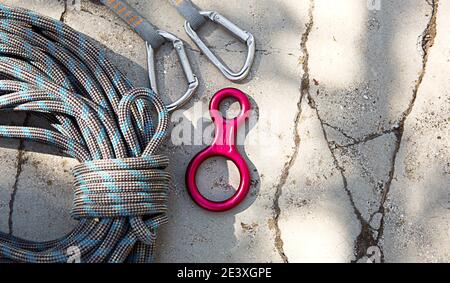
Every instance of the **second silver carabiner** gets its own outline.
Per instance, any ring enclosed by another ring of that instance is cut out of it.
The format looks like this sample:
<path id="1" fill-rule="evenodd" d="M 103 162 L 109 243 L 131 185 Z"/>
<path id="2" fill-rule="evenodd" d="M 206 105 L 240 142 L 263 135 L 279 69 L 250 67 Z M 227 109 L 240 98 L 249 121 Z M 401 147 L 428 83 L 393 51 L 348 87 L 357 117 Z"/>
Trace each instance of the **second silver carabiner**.
<path id="1" fill-rule="evenodd" d="M 185 30 L 190 37 L 214 65 L 222 72 L 225 77 L 231 81 L 241 81 L 247 77 L 251 69 L 255 57 L 256 47 L 254 36 L 250 33 L 241 29 L 229 20 L 217 12 L 211 11 L 198 11 L 201 15 L 222 26 L 243 42 L 247 44 L 248 52 L 246 60 L 242 69 L 238 72 L 234 72 L 219 59 L 207 46 L 198 35 L 194 29 L 193 29 L 188 21 L 185 22 Z"/>
<path id="2" fill-rule="evenodd" d="M 171 42 L 179 58 L 181 66 L 183 70 L 186 79 L 188 83 L 188 87 L 186 92 L 176 101 L 166 106 L 169 112 L 172 112 L 182 106 L 192 97 L 196 90 L 199 84 L 198 78 L 196 76 L 193 72 L 188 58 L 186 52 L 183 42 L 178 38 L 169 32 L 158 30 L 157 33 L 167 41 Z M 156 93 L 158 93 L 156 70 L 155 51 L 147 42 L 148 66 L 148 71 L 151 89 Z"/>

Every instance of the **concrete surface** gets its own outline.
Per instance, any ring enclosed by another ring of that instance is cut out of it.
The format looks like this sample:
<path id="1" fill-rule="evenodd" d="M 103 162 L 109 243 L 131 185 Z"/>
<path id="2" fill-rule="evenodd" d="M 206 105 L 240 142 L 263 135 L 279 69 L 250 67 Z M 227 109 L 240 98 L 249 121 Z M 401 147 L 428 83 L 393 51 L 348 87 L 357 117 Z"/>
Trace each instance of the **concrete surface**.
<path id="1" fill-rule="evenodd" d="M 201 210 L 192 203 L 184 187 L 184 173 L 189 160 L 206 145 L 185 145 L 169 142 L 163 151 L 171 157 L 174 178 L 170 201 L 170 223 L 159 232 L 158 262 L 448 262 L 450 258 L 449 174 L 450 170 L 449 138 L 450 40 L 450 3 L 443 1 L 410 0 L 406 1 L 382 0 L 379 9 L 369 1 L 297 0 L 193 1 L 200 7 L 218 11 L 254 34 L 257 41 L 257 56 L 250 77 L 241 84 L 233 84 L 224 79 L 191 42 L 183 31 L 183 20 L 165 0 L 141 1 L 130 1 L 154 24 L 176 34 L 189 44 L 188 54 L 201 81 L 198 93 L 173 119 L 175 138 L 179 117 L 191 121 L 191 131 L 202 127 L 199 121 L 208 121 L 207 106 L 215 91 L 228 86 L 238 87 L 250 95 L 254 112 L 248 130 L 240 134 L 246 144 L 241 149 L 249 160 L 253 179 L 250 196 L 240 207 L 227 213 L 213 214 Z M 53 149 L 32 143 L 0 140 L 0 156 L 2 161 L 0 185 L 0 229 L 29 239 L 46 240 L 57 238 L 70 231 L 75 222 L 70 219 L 71 183 L 70 168 L 77 162 L 60 156 Z M 68 9 L 58 0 L 36 1 L 7 0 L 3 2 L 30 8 L 60 20 L 93 38 L 137 86 L 147 86 L 144 43 L 124 23 L 95 1 L 81 1 L 81 11 Z M 233 166 L 221 159 L 215 159 L 204 165 L 200 173 L 202 190 L 220 199 L 230 195 L 238 182 L 238 175 Z M 161 91 L 166 101 L 176 98 L 185 85 L 176 57 L 168 45 L 158 52 L 158 70 Z M 245 56 L 245 46 L 209 23 L 201 32 L 215 52 L 233 67 L 239 67 Z M 1 118 L 1 124 L 40 123 L 32 117 L 15 116 Z"/>

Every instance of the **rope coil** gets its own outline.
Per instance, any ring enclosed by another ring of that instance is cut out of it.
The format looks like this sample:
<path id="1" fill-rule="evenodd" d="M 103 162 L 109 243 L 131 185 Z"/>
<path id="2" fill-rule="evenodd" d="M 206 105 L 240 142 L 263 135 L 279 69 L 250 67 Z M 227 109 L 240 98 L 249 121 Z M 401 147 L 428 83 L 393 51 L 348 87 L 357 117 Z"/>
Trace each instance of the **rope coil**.
<path id="1" fill-rule="evenodd" d="M 53 145 L 81 163 L 73 169 L 74 180 L 74 198 L 72 216 L 80 221 L 72 232 L 60 239 L 40 243 L 22 239 L 0 232 L 0 261 L 48 263 L 53 262 L 67 262 L 70 255 L 66 252 L 74 247 L 80 250 L 81 262 L 149 262 L 153 260 L 157 227 L 166 222 L 167 202 L 170 179 L 170 174 L 165 171 L 168 164 L 168 158 L 157 154 L 158 149 L 165 138 L 168 124 L 168 112 L 160 98 L 149 89 L 133 87 L 127 79 L 107 58 L 104 51 L 96 47 L 89 38 L 60 22 L 25 9 L 0 5 L 0 112 L 17 111 L 37 113 L 48 120 L 53 129 L 11 126 L 0 126 L 0 137 L 25 139 Z M 157 125 L 153 123 L 151 112 L 157 116 Z"/>

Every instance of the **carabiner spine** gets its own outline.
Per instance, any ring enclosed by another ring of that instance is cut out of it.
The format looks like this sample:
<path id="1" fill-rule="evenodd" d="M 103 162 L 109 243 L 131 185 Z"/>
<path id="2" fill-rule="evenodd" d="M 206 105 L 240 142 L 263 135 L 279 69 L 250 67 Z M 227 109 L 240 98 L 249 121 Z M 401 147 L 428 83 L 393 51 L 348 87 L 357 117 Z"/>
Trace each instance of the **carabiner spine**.
<path id="1" fill-rule="evenodd" d="M 195 76 L 193 71 L 184 46 L 183 42 L 181 40 L 173 43 L 174 47 L 176 51 L 185 76 L 189 84 L 190 84 L 196 81 L 196 76 Z"/>
<path id="2" fill-rule="evenodd" d="M 147 54 L 147 66 L 149 81 L 151 90 L 157 94 L 158 94 L 158 90 L 156 74 L 156 65 L 155 52 L 151 45 L 150 44 L 146 42 Z"/>

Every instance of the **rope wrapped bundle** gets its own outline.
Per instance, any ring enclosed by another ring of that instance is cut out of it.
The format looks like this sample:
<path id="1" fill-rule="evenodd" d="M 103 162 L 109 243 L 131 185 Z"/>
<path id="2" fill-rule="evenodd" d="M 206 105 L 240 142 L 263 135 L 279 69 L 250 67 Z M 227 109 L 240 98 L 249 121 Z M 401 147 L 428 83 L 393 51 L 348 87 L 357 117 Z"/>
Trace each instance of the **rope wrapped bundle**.
<path id="1" fill-rule="evenodd" d="M 0 5 L 0 111 L 21 111 L 38 113 L 48 120 L 51 129 L 11 126 L 0 126 L 0 137 L 30 140 L 53 145 L 81 163 L 73 169 L 74 179 L 74 198 L 72 216 L 80 221 L 74 230 L 63 238 L 47 242 L 34 242 L 22 239 L 0 232 L 0 261 L 44 263 L 67 262 L 71 255 L 68 251 L 78 250 L 81 262 L 151 262 L 153 258 L 157 228 L 166 221 L 167 202 L 170 176 L 165 170 L 169 159 L 156 153 L 166 136 L 169 115 L 161 99 L 150 89 L 134 88 L 130 82 L 105 56 L 105 51 L 98 48 L 85 36 L 61 22 L 28 10 Z"/>

